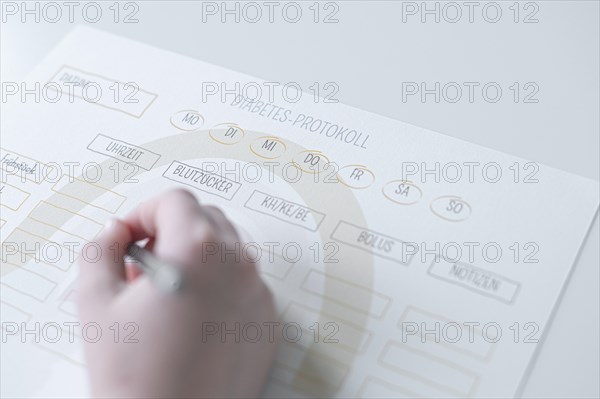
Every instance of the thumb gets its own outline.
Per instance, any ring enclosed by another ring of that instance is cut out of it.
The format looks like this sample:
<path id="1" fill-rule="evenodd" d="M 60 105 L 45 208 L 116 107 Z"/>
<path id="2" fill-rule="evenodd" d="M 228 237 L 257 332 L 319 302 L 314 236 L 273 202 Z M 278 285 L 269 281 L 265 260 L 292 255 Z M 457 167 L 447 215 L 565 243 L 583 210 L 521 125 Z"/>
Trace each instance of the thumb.
<path id="1" fill-rule="evenodd" d="M 107 223 L 98 237 L 84 246 L 80 258 L 79 293 L 80 303 L 103 304 L 113 299 L 126 285 L 124 262 L 123 258 L 132 239 L 129 229 L 125 224 L 117 219 L 113 219 Z"/>

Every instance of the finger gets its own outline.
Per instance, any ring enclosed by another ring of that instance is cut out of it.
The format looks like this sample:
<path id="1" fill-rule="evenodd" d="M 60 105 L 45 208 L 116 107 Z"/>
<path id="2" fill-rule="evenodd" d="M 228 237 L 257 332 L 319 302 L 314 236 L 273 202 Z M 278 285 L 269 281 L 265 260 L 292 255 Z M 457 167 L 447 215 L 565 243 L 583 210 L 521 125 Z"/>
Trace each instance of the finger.
<path id="1" fill-rule="evenodd" d="M 131 282 L 133 281 L 141 275 L 143 274 L 143 271 L 137 266 L 136 262 L 132 262 L 126 261 L 125 264 L 125 270 L 126 280 L 127 282 Z"/>
<path id="2" fill-rule="evenodd" d="M 216 242 L 216 233 L 195 197 L 187 191 L 178 189 L 167 192 L 147 202 L 143 203 L 124 219 L 132 232 L 133 240 L 137 241 L 149 237 L 155 239 L 154 246 L 154 253 L 166 261 L 184 265 L 190 265 L 196 262 L 201 251 L 203 242 Z"/>
<path id="3" fill-rule="evenodd" d="M 84 247 L 84 252 L 80 258 L 80 271 L 79 280 L 81 296 L 84 301 L 89 300 L 94 302 L 105 303 L 119 293 L 125 283 L 124 256 L 128 246 L 132 240 L 131 234 L 127 226 L 119 220 L 115 219 L 109 222 L 95 240 Z"/>
<path id="4" fill-rule="evenodd" d="M 202 207 L 202 211 L 205 212 L 207 218 L 213 227 L 216 231 L 219 237 L 226 243 L 236 243 L 240 242 L 240 237 L 237 230 L 230 220 L 229 220 L 221 209 L 214 206 L 208 205 Z"/>
<path id="5" fill-rule="evenodd" d="M 174 189 L 166 192 L 142 203 L 122 220 L 129 226 L 134 242 L 148 238 L 156 238 L 159 228 L 169 229 L 180 224 L 183 215 L 184 219 L 196 214 L 200 212 L 200 205 L 194 196 L 186 190 L 180 189 Z"/>
<path id="6" fill-rule="evenodd" d="M 143 274 L 143 270 L 139 268 L 138 262 L 126 257 L 125 260 L 125 266 L 126 278 L 127 282 L 131 282 Z M 154 239 L 149 239 L 147 243 L 145 244 L 144 248 L 150 251 L 152 251 Z"/>

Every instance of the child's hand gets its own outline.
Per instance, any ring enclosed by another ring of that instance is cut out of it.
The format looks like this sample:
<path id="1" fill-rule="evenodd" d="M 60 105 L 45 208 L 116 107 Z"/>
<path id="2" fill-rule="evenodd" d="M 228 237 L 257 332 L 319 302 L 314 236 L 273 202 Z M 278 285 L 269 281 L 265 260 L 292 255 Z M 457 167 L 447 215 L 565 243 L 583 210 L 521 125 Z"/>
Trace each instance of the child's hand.
<path id="1" fill-rule="evenodd" d="M 141 205 L 123 220 L 110 223 L 95 241 L 102 250 L 102 256 L 95 262 L 81 261 L 79 296 L 79 313 L 83 323 L 95 322 L 101 325 L 104 336 L 96 343 L 87 342 L 85 347 L 93 395 L 123 397 L 209 397 L 257 396 L 267 376 L 274 353 L 276 315 L 271 293 L 261 280 L 254 264 L 245 259 L 238 245 L 237 256 L 231 253 L 222 261 L 222 252 L 214 250 L 225 245 L 230 252 L 240 240 L 232 224 L 217 208 L 199 205 L 193 195 L 182 189 L 168 192 Z M 180 291 L 172 293 L 162 292 L 147 275 L 142 274 L 127 282 L 123 257 L 129 244 L 149 237 L 154 256 L 181 269 L 184 275 L 184 285 Z M 119 333 L 115 343 L 116 329 Z"/>

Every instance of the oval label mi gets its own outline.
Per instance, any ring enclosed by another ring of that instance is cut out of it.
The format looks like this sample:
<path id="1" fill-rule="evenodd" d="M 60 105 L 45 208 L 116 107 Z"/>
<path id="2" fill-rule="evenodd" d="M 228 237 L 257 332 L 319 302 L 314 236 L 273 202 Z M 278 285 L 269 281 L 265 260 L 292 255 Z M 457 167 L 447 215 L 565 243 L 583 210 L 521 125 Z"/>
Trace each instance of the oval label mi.
<path id="1" fill-rule="evenodd" d="M 264 136 L 258 138 L 251 143 L 250 147 L 253 153 L 263 158 L 268 159 L 274 159 L 280 157 L 286 150 L 286 146 L 284 142 L 280 139 L 276 137 L 270 136 Z"/>

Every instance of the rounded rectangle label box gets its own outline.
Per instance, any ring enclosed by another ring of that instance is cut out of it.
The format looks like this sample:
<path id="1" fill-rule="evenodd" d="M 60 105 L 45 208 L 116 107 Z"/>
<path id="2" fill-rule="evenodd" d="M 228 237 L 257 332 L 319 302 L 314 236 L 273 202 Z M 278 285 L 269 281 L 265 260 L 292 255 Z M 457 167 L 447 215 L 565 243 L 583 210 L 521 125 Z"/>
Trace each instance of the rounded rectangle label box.
<path id="1" fill-rule="evenodd" d="M 442 257 L 439 257 L 433 260 L 428 270 L 428 274 L 434 277 L 463 287 L 489 297 L 508 303 L 513 303 L 520 288 L 520 284 L 507 278 L 480 268 L 461 262 L 453 262 Z"/>
<path id="2" fill-rule="evenodd" d="M 126 163 L 132 163 L 143 169 L 148 170 L 152 169 L 160 157 L 160 155 L 138 146 L 133 145 L 123 141 L 112 138 L 102 134 L 98 134 L 91 143 L 86 147 L 90 150 L 110 157 Z"/>
<path id="3" fill-rule="evenodd" d="M 165 171 L 163 177 L 189 186 L 208 193 L 213 194 L 228 200 L 232 199 L 240 188 L 241 184 L 235 181 L 226 178 L 214 173 L 208 172 L 200 168 L 185 164 L 178 161 L 173 161 Z"/>

